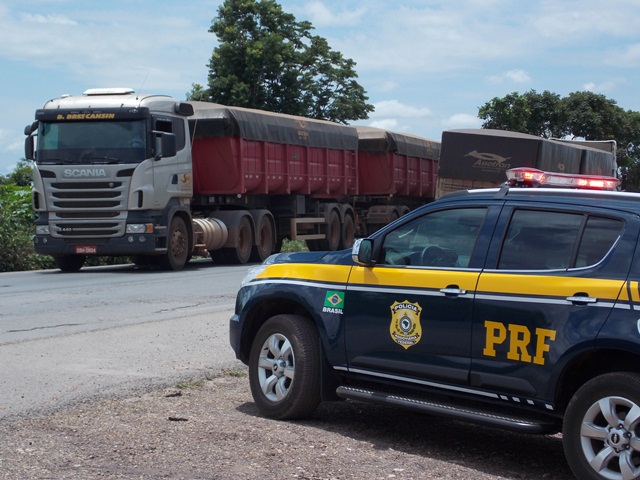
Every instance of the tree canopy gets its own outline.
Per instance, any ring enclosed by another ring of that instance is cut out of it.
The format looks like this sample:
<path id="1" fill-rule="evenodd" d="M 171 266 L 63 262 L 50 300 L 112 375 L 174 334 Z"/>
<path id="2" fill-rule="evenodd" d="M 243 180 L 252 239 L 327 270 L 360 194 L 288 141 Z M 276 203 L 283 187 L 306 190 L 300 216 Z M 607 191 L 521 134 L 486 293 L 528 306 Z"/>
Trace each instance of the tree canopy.
<path id="1" fill-rule="evenodd" d="M 550 138 L 566 138 L 592 140 L 615 140 L 617 144 L 617 162 L 627 190 L 640 191 L 640 113 L 623 109 L 613 100 L 607 98 L 603 95 L 585 91 L 574 92 L 563 98 L 548 91 L 541 93 L 532 90 L 523 94 L 513 92 L 502 98 L 494 98 L 479 108 L 478 117 L 484 121 L 482 127 L 520 132 Z"/>
<path id="2" fill-rule="evenodd" d="M 209 31 L 215 33 L 220 43 L 214 50 L 209 64 L 208 89 L 195 83 L 188 95 L 188 99 L 214 102 L 226 105 L 253 108 L 344 123 L 353 120 L 366 119 L 374 107 L 367 103 L 368 98 L 364 88 L 356 82 L 355 61 L 346 58 L 339 52 L 332 50 L 325 39 L 311 34 L 313 27 L 309 21 L 298 22 L 293 15 L 283 11 L 280 5 L 273 0 L 225 0 L 220 7 Z"/>

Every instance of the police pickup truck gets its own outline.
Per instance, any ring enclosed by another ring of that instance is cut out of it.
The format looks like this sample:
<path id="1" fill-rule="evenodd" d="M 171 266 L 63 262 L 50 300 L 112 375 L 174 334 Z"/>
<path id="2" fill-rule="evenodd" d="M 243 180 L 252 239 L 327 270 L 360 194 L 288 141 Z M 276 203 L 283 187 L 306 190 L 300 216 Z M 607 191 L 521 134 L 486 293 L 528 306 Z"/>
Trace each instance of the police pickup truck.
<path id="1" fill-rule="evenodd" d="M 579 177 L 519 169 L 510 173 L 510 185 L 563 186 L 572 188 L 500 188 L 453 193 L 408 214 L 365 239 L 358 240 L 352 251 L 286 253 L 273 256 L 249 273 L 237 295 L 236 310 L 230 321 L 230 342 L 238 358 L 249 365 L 250 388 L 257 406 L 266 417 L 295 420 L 311 414 L 321 401 L 348 399 L 376 403 L 529 433 L 562 433 L 566 458 L 579 479 L 640 479 L 640 248 L 640 195 L 614 191 L 618 181 L 609 177 Z"/>

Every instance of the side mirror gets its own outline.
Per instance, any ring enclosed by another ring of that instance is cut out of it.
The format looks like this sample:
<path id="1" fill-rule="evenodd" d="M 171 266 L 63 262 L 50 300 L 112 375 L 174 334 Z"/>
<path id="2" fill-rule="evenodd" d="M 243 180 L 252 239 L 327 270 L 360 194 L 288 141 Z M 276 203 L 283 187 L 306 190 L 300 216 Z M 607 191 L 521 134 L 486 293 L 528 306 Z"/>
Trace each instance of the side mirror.
<path id="1" fill-rule="evenodd" d="M 373 260 L 373 241 L 370 239 L 357 239 L 352 248 L 352 258 L 355 263 L 361 266 L 372 266 L 376 263 Z"/>
<path id="2" fill-rule="evenodd" d="M 28 160 L 35 160 L 34 136 L 28 136 L 25 140 L 25 158 Z"/>
<path id="3" fill-rule="evenodd" d="M 26 126 L 24 130 L 24 134 L 28 136 L 30 135 L 37 130 L 38 126 L 38 121 L 34 121 L 33 123 Z"/>
<path id="4" fill-rule="evenodd" d="M 164 132 L 154 131 L 155 139 L 155 147 L 156 151 L 155 160 L 159 160 L 165 157 L 174 157 L 177 153 L 177 145 L 176 138 L 175 134 Z"/>

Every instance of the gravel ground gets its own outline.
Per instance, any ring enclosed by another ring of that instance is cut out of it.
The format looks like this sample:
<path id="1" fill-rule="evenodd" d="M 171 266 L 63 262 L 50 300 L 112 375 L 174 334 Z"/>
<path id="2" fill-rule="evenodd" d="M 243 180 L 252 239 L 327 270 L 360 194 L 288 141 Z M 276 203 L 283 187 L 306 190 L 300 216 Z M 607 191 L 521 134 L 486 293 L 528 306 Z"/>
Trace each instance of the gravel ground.
<path id="1" fill-rule="evenodd" d="M 116 399 L 89 401 L 47 415 L 7 421 L 0 424 L 0 479 L 139 479 L 143 480 L 160 479 L 300 479 L 315 480 L 344 479 L 572 479 L 563 454 L 560 436 L 529 436 L 465 424 L 441 418 L 412 414 L 383 407 L 350 402 L 328 403 L 320 406 L 312 419 L 295 422 L 273 421 L 260 417 L 252 401 L 245 369 L 227 372 L 206 380 L 190 381 L 174 387 Z"/>

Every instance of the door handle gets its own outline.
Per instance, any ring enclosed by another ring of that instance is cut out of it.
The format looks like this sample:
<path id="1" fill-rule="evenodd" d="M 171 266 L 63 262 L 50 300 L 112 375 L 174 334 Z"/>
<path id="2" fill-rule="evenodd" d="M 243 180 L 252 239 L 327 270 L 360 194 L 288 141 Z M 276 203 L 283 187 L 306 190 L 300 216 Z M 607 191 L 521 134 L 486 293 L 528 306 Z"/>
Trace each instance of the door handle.
<path id="1" fill-rule="evenodd" d="M 598 302 L 597 298 L 595 298 L 585 295 L 576 295 L 572 296 L 566 297 L 567 301 L 571 302 L 575 304 L 592 304 Z"/>
<path id="2" fill-rule="evenodd" d="M 463 289 L 461 289 L 457 286 L 456 285 L 452 285 L 441 289 L 439 291 L 447 296 L 457 296 L 466 295 L 467 291 Z"/>

